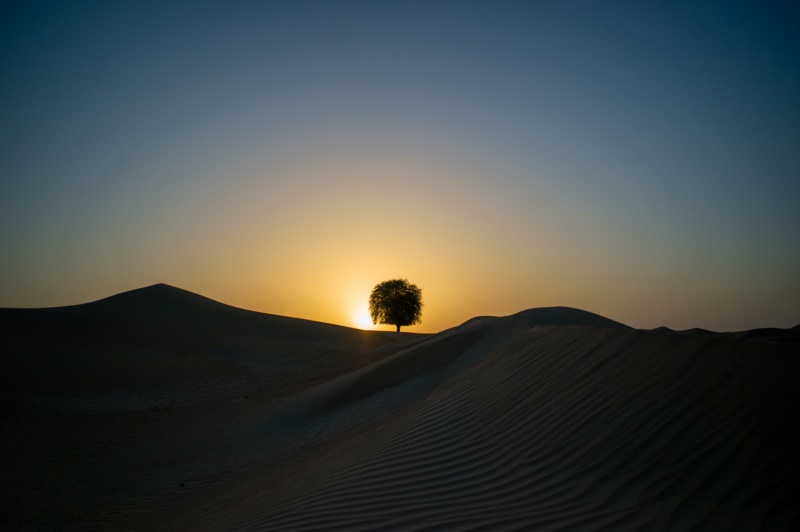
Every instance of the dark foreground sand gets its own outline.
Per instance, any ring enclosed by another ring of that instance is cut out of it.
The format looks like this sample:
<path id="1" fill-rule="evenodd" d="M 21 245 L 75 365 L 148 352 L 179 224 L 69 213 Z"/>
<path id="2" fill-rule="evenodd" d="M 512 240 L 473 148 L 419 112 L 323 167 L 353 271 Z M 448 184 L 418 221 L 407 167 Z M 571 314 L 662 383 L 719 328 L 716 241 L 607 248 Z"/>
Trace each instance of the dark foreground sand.
<path id="1" fill-rule="evenodd" d="M 84 305 L 52 309 L 0 309 L 2 462 L 0 525 L 1 529 L 384 530 L 496 529 L 575 530 L 800 530 L 800 328 L 719 334 L 702 331 L 636 330 L 596 315 L 568 308 L 535 309 L 504 318 L 478 318 L 437 335 L 371 332 L 239 310 L 163 284 Z"/>

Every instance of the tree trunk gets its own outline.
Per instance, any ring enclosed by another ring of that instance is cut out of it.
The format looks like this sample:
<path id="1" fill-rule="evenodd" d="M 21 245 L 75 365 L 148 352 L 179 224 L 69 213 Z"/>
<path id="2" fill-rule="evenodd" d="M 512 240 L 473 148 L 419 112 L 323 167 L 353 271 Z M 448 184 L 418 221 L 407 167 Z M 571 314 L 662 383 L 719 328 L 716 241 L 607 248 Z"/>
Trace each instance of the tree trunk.
<path id="1" fill-rule="evenodd" d="M 396 328 L 396 332 L 400 332 L 400 325 L 396 325 L 397 329 Z"/>

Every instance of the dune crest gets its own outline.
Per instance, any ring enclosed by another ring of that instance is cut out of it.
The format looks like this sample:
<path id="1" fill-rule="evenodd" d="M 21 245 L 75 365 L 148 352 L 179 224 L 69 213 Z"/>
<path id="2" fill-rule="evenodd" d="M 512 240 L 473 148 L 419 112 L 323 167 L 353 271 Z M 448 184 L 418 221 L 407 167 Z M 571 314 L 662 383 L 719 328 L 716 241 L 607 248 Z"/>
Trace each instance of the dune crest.
<path id="1" fill-rule="evenodd" d="M 0 337 L 9 350 L 3 358 L 3 422 L 14 435 L 2 444 L 10 465 L 0 496 L 6 501 L 0 522 L 4 528 L 159 529 L 379 530 L 400 529 L 528 529 L 547 530 L 720 529 L 800 529 L 800 457 L 800 329 L 769 329 L 729 334 L 670 330 L 639 331 L 592 313 L 564 307 L 530 309 L 511 316 L 477 318 L 434 336 L 362 331 L 240 310 L 167 285 L 156 285 L 84 305 L 54 309 L 0 309 Z"/>

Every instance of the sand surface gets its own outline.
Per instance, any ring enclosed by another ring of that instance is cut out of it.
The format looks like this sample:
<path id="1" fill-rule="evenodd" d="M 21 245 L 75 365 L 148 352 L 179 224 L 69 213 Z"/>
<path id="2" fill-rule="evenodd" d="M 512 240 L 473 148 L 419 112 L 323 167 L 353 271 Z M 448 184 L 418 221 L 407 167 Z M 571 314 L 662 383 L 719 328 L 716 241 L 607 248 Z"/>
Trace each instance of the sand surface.
<path id="1" fill-rule="evenodd" d="M 534 309 L 504 318 L 482 317 L 436 335 L 365 331 L 241 310 L 162 284 L 83 305 L 50 309 L 0 309 L 0 366 L 3 475 L 0 490 L 0 529 L 382 530 L 800 530 L 800 328 L 720 334 L 704 331 L 636 330 L 594 314 L 567 308 Z"/>

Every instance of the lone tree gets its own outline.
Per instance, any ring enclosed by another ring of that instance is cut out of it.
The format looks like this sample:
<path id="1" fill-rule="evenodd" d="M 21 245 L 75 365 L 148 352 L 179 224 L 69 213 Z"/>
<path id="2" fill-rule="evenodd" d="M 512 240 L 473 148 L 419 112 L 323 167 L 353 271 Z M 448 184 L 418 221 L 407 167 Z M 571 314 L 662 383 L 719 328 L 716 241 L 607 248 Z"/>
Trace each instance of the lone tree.
<path id="1" fill-rule="evenodd" d="M 369 310 L 373 324 L 395 325 L 398 333 L 401 326 L 410 326 L 421 322 L 421 313 L 422 307 L 421 290 L 416 285 L 412 284 L 406 279 L 393 279 L 378 284 L 373 288 L 369 301 Z"/>

